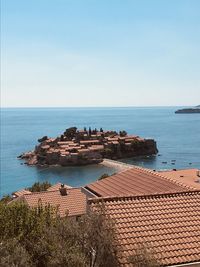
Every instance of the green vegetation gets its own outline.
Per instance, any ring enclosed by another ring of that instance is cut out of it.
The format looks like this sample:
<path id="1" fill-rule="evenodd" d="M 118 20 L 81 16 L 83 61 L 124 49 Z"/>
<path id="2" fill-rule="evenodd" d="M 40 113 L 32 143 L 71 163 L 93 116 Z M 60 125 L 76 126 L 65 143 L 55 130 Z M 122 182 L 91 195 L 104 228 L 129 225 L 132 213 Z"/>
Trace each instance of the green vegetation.
<path id="1" fill-rule="evenodd" d="M 85 161 L 89 159 L 88 158 L 87 155 L 82 154 L 78 154 L 78 158 L 77 156 L 78 160 L 82 161 L 80 160 L 84 161 L 85 159 Z"/>
<path id="2" fill-rule="evenodd" d="M 47 182 L 39 183 L 41 182 L 36 182 L 30 187 L 26 188 L 26 190 L 28 190 L 32 192 L 36 192 L 47 191 L 48 188 L 52 186 L 52 184 L 46 181 Z"/>
<path id="3" fill-rule="evenodd" d="M 70 140 L 75 136 L 77 129 L 76 127 L 72 127 L 67 129 L 66 130 L 64 133 L 65 136 Z"/>
<path id="4" fill-rule="evenodd" d="M 104 157 L 108 158 L 112 158 L 112 157 L 114 154 L 113 149 L 109 148 L 105 148 L 103 153 L 104 155 Z"/>
<path id="5" fill-rule="evenodd" d="M 48 139 L 48 137 L 46 136 L 41 137 L 43 138 L 38 139 L 38 143 L 39 141 L 40 143 Z"/>
<path id="6" fill-rule="evenodd" d="M 106 178 L 110 176 L 109 174 L 105 173 L 101 175 L 98 179 L 99 180 L 105 179 Z"/>
<path id="7" fill-rule="evenodd" d="M 38 208 L 32 209 L 28 208 L 24 203 L 15 202 L 8 205 L 4 203 L 0 203 L 0 267 L 6 267 L 10 266 L 19 267 L 55 267 L 59 266 L 78 267 L 102 267 L 119 266 L 116 255 L 117 251 L 114 242 L 114 229 L 112 224 L 109 220 L 105 220 L 103 213 L 99 214 L 91 214 L 82 217 L 77 220 L 67 217 L 62 219 L 57 216 L 56 209 L 49 206 L 43 207 L 39 205 Z"/>
<path id="8" fill-rule="evenodd" d="M 138 247 L 135 251 L 130 257 L 129 255 L 128 261 L 131 265 L 129 266 L 140 267 L 160 267 L 160 265 L 156 259 L 155 260 L 154 254 L 152 250 L 147 248 L 144 246 L 138 246 Z"/>
<path id="9" fill-rule="evenodd" d="M 122 138 L 123 137 L 127 136 L 127 132 L 123 130 L 124 131 L 120 131 L 119 134 Z"/>
<path id="10" fill-rule="evenodd" d="M 115 226 L 113 221 L 109 219 L 105 212 L 103 202 L 99 203 L 95 208 L 95 212 L 88 211 L 88 214 L 83 216 L 74 218 L 70 217 L 60 218 L 57 211 L 57 206 L 53 207 L 49 205 L 43 206 L 38 202 L 37 208 L 30 208 L 23 202 L 14 201 L 10 203 L 10 196 L 5 196 L 0 202 L 0 266 L 3 267 L 64 267 L 62 266 L 71 267 L 119 267 L 118 257 L 119 255 L 117 239 L 115 235 Z M 158 267 L 159 265 L 153 256 L 152 252 L 148 249 L 142 247 L 127 259 L 131 266 L 138 267 Z M 44 190 L 51 185 L 47 182 L 43 183 L 36 183 L 28 190 Z M 109 176 L 108 174 L 103 174 L 100 179 L 103 179 Z"/>
<path id="11" fill-rule="evenodd" d="M 131 141 L 131 144 L 132 148 L 136 149 L 134 150 L 138 150 L 142 149 L 143 145 L 144 144 L 139 141 L 139 140 L 135 139 L 137 140 Z"/>
<path id="12" fill-rule="evenodd" d="M 2 199 L 0 199 L 0 203 L 5 203 L 5 204 L 9 203 L 12 199 L 13 198 L 9 195 L 5 195 L 5 197 L 4 195 Z"/>

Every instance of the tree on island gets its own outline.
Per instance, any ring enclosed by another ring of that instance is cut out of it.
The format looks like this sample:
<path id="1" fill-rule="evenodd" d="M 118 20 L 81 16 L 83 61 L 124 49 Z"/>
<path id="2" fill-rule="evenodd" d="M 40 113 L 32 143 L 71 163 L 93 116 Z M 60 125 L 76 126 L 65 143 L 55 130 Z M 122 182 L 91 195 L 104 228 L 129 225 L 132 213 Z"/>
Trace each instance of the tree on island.
<path id="1" fill-rule="evenodd" d="M 47 140 L 49 138 L 46 136 L 41 137 L 43 138 L 38 139 L 38 143 L 39 141 L 40 143 Z"/>
<path id="2" fill-rule="evenodd" d="M 77 127 L 71 127 L 67 129 L 66 130 L 64 133 L 64 134 L 67 138 L 71 140 L 73 137 L 74 139 L 77 129 Z"/>
<path id="3" fill-rule="evenodd" d="M 127 136 L 127 132 L 124 130 L 122 131 L 120 131 L 119 134 L 122 138 L 123 137 Z"/>
<path id="4" fill-rule="evenodd" d="M 64 136 L 63 133 L 60 137 L 60 141 L 64 141 Z"/>
<path id="5" fill-rule="evenodd" d="M 92 133 L 91 127 L 90 126 L 88 132 L 89 134 L 90 137 Z"/>

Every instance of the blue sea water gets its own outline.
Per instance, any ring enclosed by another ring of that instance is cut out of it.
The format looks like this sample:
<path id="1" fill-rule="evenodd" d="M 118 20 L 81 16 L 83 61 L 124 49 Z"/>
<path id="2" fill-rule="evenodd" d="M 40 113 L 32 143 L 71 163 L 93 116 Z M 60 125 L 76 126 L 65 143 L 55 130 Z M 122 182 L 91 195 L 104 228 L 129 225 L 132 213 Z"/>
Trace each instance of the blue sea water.
<path id="1" fill-rule="evenodd" d="M 154 169 L 191 168 L 200 168 L 200 114 L 175 114 L 174 111 L 179 107 L 159 107 L 153 108 L 148 107 L 144 108 L 16 108 L 1 108 L 1 149 L 0 196 L 31 185 L 36 181 L 49 181 L 54 183 L 59 181 L 74 186 L 81 186 L 95 180 L 103 173 L 114 173 L 115 169 L 97 165 L 93 165 L 81 167 L 54 167 L 46 168 L 30 167 L 25 165 L 21 165 L 22 161 L 18 160 L 17 156 L 26 151 L 32 150 L 37 142 L 37 139 L 45 135 L 52 137 L 59 135 L 67 128 L 73 126 L 80 128 L 92 126 L 90 127 L 118 130 L 125 130 L 130 134 L 135 134 L 144 137 L 150 137 L 156 140 L 159 151 L 159 155 L 146 158 L 132 159 L 125 160 L 126 162 Z M 172 165 L 172 160 L 176 160 L 174 165 Z"/>

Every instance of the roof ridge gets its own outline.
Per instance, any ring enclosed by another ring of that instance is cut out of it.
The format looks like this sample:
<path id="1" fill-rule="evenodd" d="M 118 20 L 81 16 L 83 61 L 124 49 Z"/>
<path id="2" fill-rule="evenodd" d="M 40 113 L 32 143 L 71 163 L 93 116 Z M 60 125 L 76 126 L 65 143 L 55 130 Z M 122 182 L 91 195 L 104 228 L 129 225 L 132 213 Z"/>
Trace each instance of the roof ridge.
<path id="1" fill-rule="evenodd" d="M 116 196 L 100 197 L 93 199 L 95 198 L 89 198 L 88 201 L 89 204 L 93 203 L 97 203 L 102 201 L 112 201 L 125 200 L 129 200 L 136 199 L 134 200 L 141 199 L 152 199 L 157 198 L 170 197 L 182 195 L 193 195 L 200 194 L 200 190 L 195 190 L 191 191 L 192 190 L 188 191 L 174 192 L 169 192 L 163 193 L 144 195 L 146 194 L 140 195 L 135 195 L 137 196 L 132 195 L 122 196 Z"/>
<path id="2" fill-rule="evenodd" d="M 23 196 L 27 195 L 31 196 L 29 195 L 35 195 L 43 193 L 50 193 L 60 191 L 58 190 L 59 189 L 55 190 L 47 191 L 49 190 L 37 192 L 31 192 L 31 194 L 23 194 Z"/>
<path id="3" fill-rule="evenodd" d="M 31 196 L 29 195 L 34 195 L 42 193 L 49 193 L 61 191 L 58 189 L 54 189 L 56 190 L 52 190 L 48 191 L 49 190 L 37 192 L 31 192 L 30 190 L 31 194 L 23 194 L 23 196 L 27 195 Z M 67 188 L 67 190 L 80 189 L 80 191 L 82 187 L 70 187 L 72 188 Z"/>

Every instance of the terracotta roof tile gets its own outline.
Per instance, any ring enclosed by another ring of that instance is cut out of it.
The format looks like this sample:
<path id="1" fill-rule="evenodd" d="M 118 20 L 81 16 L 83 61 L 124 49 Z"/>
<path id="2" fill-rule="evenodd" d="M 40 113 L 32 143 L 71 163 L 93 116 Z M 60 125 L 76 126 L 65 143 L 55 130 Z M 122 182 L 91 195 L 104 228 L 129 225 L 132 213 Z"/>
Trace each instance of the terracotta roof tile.
<path id="1" fill-rule="evenodd" d="M 30 194 L 32 193 L 28 190 L 23 189 L 18 191 L 17 191 L 14 193 L 13 194 L 14 197 L 19 197 L 24 195 L 25 194 Z"/>
<path id="2" fill-rule="evenodd" d="M 15 200 L 21 201 L 21 200 L 26 202 L 30 207 L 37 207 L 39 203 L 43 205 L 47 205 L 48 204 L 58 208 L 58 212 L 61 217 L 65 217 L 68 213 L 68 216 L 74 216 L 81 215 L 86 213 L 86 194 L 83 193 L 81 188 L 68 188 L 67 190 L 67 194 L 62 196 L 59 190 L 51 191 L 38 192 L 29 194 L 26 194 L 21 197 L 20 197 Z"/>
<path id="3" fill-rule="evenodd" d="M 100 143 L 100 141 L 98 140 L 84 140 L 80 141 L 80 144 L 85 144 L 96 143 Z"/>
<path id="4" fill-rule="evenodd" d="M 152 194 L 170 192 L 185 191 L 183 190 L 194 189 L 190 187 L 182 184 L 174 180 L 164 176 L 160 174 L 144 168 L 135 167 L 124 171 L 117 174 L 101 180 L 93 182 L 93 183 L 86 185 L 86 188 L 98 196 L 110 196 L 131 195 Z"/>
<path id="5" fill-rule="evenodd" d="M 175 193 L 140 196 L 120 197 L 111 197 L 89 200 L 90 206 L 93 210 L 97 210 L 99 208 L 98 203 L 103 201 L 103 204 L 105 208 L 105 213 L 115 221 L 116 233 L 116 241 L 121 252 L 119 259 L 123 266 L 130 266 L 127 256 L 133 254 L 140 246 L 145 245 L 146 249 L 151 249 L 155 258 L 164 266 L 191 262 L 200 261 L 200 191 L 196 190 L 197 191 L 192 191 Z"/>
<path id="6" fill-rule="evenodd" d="M 188 186 L 193 187 L 193 189 L 200 189 L 200 176 L 197 175 L 200 175 L 200 170 L 196 169 L 184 169 L 182 170 L 174 170 L 158 172 L 161 174 L 176 181 L 180 182 Z"/>

